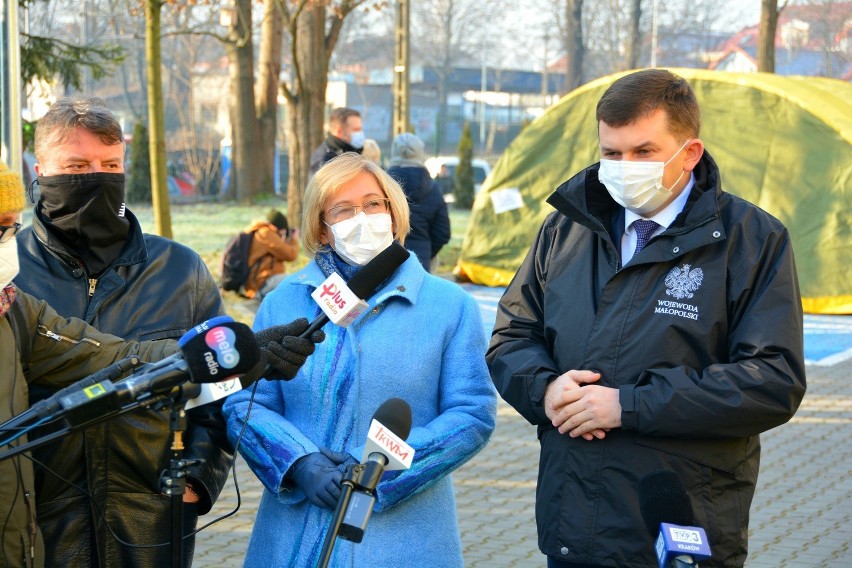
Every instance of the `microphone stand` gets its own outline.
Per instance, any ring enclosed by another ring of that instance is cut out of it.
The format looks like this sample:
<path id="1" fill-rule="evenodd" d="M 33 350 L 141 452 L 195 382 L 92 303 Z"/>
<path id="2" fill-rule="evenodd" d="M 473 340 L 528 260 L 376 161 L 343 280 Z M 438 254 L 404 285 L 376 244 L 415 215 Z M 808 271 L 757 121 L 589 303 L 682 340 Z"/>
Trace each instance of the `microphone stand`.
<path id="1" fill-rule="evenodd" d="M 320 556 L 316 565 L 317 568 L 327 568 L 332 554 L 334 545 L 344 519 L 353 491 L 357 489 L 371 495 L 378 483 L 384 471 L 384 464 L 372 461 L 349 466 L 341 483 L 341 494 L 326 536 Z"/>
<path id="2" fill-rule="evenodd" d="M 176 401 L 171 407 L 170 416 L 170 431 L 172 435 L 172 457 L 169 463 L 169 469 L 163 471 L 160 480 L 160 487 L 163 494 L 170 497 L 171 551 L 171 568 L 184 568 L 184 549 L 183 534 L 184 530 L 183 515 L 183 498 L 186 488 L 186 471 L 188 467 L 199 464 L 203 460 L 182 460 L 184 448 L 183 435 L 187 427 L 186 411 L 184 407 L 185 403 Z"/>

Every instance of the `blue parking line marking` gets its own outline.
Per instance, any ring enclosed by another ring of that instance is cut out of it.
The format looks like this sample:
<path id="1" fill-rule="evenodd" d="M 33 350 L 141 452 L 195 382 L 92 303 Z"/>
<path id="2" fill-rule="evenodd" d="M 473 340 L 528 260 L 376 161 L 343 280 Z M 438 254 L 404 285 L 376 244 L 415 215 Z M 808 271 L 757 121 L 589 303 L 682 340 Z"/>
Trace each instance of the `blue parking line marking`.
<path id="1" fill-rule="evenodd" d="M 828 366 L 852 359 L 852 316 L 804 315 L 804 339 L 806 363 L 810 365 Z"/>

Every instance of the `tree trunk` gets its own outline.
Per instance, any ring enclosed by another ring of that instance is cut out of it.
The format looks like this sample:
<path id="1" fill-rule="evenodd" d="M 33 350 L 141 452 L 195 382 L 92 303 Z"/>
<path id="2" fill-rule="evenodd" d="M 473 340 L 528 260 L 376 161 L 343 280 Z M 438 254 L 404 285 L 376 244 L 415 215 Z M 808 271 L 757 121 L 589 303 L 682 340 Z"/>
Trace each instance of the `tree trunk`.
<path id="1" fill-rule="evenodd" d="M 279 78 L 281 68 L 283 41 L 283 18 L 276 6 L 278 0 L 264 0 L 264 17 L 261 33 L 258 69 L 258 82 L 255 94 L 258 125 L 258 134 L 254 152 L 255 162 L 259 177 L 258 182 L 263 191 L 274 192 L 276 180 L 274 178 L 275 168 Z"/>
<path id="2" fill-rule="evenodd" d="M 582 75 L 584 52 L 582 29 L 582 14 L 583 0 L 566 0 L 566 35 L 564 39 L 566 54 L 566 71 L 565 82 L 563 86 L 563 95 L 582 85 Z"/>
<path id="3" fill-rule="evenodd" d="M 171 240 L 172 236 L 166 172 L 166 158 L 161 70 L 160 16 L 163 0 L 149 0 L 145 3 L 146 25 L 146 45 L 148 116 L 150 135 L 149 144 L 151 165 L 152 197 L 155 226 L 155 233 Z"/>
<path id="4" fill-rule="evenodd" d="M 641 18 L 641 0 L 631 0 L 630 13 L 628 27 L 628 33 L 625 57 L 625 68 L 628 70 L 638 68 L 641 44 L 640 22 Z"/>
<path id="5" fill-rule="evenodd" d="M 254 74 L 251 8 L 252 0 L 236 0 L 235 7 L 237 16 L 230 30 L 229 61 L 233 101 L 232 146 L 232 183 L 235 183 L 237 200 L 242 203 L 247 203 L 260 193 L 258 169 L 255 162 L 259 134 L 254 102 Z"/>
<path id="6" fill-rule="evenodd" d="M 326 8 L 320 3 L 316 3 L 302 11 L 297 18 L 297 30 L 294 47 L 296 75 L 293 92 L 288 97 L 288 138 L 290 175 L 288 185 L 288 222 L 293 226 L 300 226 L 304 191 L 309 178 L 310 154 L 323 141 L 324 109 L 330 51 L 326 49 L 325 26 Z"/>
<path id="7" fill-rule="evenodd" d="M 761 5 L 761 17 L 759 27 L 759 32 L 757 56 L 757 70 L 760 72 L 775 73 L 775 39 L 778 15 L 777 4 L 777 0 L 762 0 Z"/>

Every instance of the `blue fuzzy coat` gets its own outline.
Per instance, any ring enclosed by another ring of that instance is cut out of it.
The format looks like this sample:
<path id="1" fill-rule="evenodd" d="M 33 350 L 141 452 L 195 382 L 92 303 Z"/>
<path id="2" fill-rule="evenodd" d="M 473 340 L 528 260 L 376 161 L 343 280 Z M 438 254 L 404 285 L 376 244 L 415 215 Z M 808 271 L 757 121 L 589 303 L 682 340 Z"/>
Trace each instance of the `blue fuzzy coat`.
<path id="1" fill-rule="evenodd" d="M 337 451 L 348 451 L 359 461 L 373 413 L 389 397 L 406 399 L 412 409 L 413 426 L 407 441 L 416 451 L 411 470 L 386 473 L 377 488 L 377 503 L 362 544 L 337 539 L 330 567 L 459 567 L 463 565 L 451 473 L 484 447 L 495 425 L 496 397 L 484 360 L 486 344 L 477 303 L 453 283 L 428 275 L 413 254 L 369 302 L 371 308 L 346 329 L 326 324 L 326 337 L 293 381 L 261 381 L 239 451 L 265 486 L 245 562 L 246 566 L 314 567 L 333 512 L 307 503 L 303 491 L 282 489 L 282 478 L 296 459 L 325 447 Z M 262 303 L 255 322 L 256 330 L 320 313 L 310 293 L 326 278 L 314 261 L 282 282 Z M 242 426 L 250 394 L 250 389 L 229 397 L 224 407 L 231 442 L 235 442 Z"/>

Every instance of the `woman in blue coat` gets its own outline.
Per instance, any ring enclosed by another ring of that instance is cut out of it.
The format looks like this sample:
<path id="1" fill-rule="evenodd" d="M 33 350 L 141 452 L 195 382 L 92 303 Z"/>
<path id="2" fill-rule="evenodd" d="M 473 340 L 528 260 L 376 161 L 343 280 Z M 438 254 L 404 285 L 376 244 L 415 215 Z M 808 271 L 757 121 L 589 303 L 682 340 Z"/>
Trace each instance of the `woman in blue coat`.
<path id="1" fill-rule="evenodd" d="M 315 566 L 340 492 L 340 480 L 347 465 L 359 462 L 373 413 L 387 399 L 397 397 L 410 403 L 413 428 L 406 441 L 416 450 L 410 470 L 386 472 L 376 489 L 376 506 L 360 545 L 337 538 L 330 567 L 396 567 L 407 566 L 458 567 L 463 565 L 451 473 L 484 447 L 495 425 L 496 397 L 484 360 L 486 342 L 476 301 L 451 282 L 429 275 L 412 254 L 369 300 L 369 308 L 347 328 L 326 324 L 326 338 L 292 381 L 260 381 L 239 450 L 265 487 L 245 561 L 245 566 Z M 309 183 L 305 196 L 303 230 L 305 248 L 316 256 L 304 269 L 290 276 L 262 301 L 255 323 L 256 330 L 320 313 L 310 294 L 334 271 L 347 279 L 395 239 L 402 243 L 409 227 L 409 212 L 402 189 L 379 166 L 357 154 L 345 154 L 329 162 Z M 235 444 L 245 422 L 251 391 L 247 389 L 228 398 L 224 408 L 231 442 Z"/>

